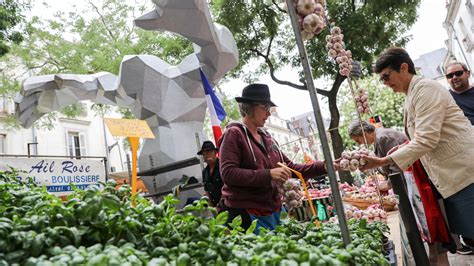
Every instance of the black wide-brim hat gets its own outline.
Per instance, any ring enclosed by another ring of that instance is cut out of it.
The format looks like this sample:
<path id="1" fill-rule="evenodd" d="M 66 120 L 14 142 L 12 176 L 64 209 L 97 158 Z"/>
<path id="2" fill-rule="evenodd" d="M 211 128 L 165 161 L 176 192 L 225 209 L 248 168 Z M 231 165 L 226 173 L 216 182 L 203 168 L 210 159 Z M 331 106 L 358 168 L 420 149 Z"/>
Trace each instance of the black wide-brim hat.
<path id="1" fill-rule="evenodd" d="M 197 155 L 202 155 L 203 151 L 208 150 L 213 150 L 218 151 L 218 150 L 215 146 L 211 141 L 204 141 L 203 143 L 200 151 L 198 151 Z"/>
<path id="2" fill-rule="evenodd" d="M 270 96 L 269 88 L 266 84 L 262 84 L 254 83 L 256 84 L 251 84 L 245 87 L 242 92 L 242 96 L 240 97 L 235 97 L 235 100 L 240 103 L 245 102 L 263 102 L 268 103 L 272 106 L 277 106 L 271 101 Z"/>

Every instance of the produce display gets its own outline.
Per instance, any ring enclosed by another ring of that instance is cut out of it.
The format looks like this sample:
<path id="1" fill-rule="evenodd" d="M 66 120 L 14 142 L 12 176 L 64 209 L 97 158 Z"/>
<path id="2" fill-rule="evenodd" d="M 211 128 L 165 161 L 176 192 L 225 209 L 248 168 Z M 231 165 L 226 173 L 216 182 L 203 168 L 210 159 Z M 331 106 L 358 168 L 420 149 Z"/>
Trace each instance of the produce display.
<path id="1" fill-rule="evenodd" d="M 363 185 L 359 188 L 359 192 L 364 192 L 362 193 L 371 192 L 377 192 L 377 188 L 383 195 L 388 194 L 389 190 L 390 190 L 390 186 L 388 182 L 384 176 L 380 174 L 375 174 L 377 175 L 372 175 L 368 176 L 366 180 L 364 185 Z M 378 183 L 378 188 L 377 186 Z"/>
<path id="2" fill-rule="evenodd" d="M 356 207 L 350 206 L 351 205 L 347 205 L 343 208 L 345 208 L 345 216 L 347 220 L 353 219 L 358 220 L 362 220 L 360 219 L 367 220 L 368 223 L 377 222 L 383 221 L 381 222 L 387 223 L 387 215 L 386 211 L 385 211 L 378 206 L 372 206 L 364 210 L 360 210 Z M 338 224 L 338 220 L 337 216 L 335 216 L 330 218 L 330 222 Z"/>
<path id="3" fill-rule="evenodd" d="M 246 232 L 240 227 L 241 219 L 234 219 L 230 227 L 225 226 L 227 212 L 215 214 L 215 209 L 207 207 L 207 199 L 204 198 L 178 211 L 177 207 L 178 201 L 171 196 L 166 196 L 161 203 L 155 204 L 137 195 L 135 208 L 131 207 L 130 188 L 123 186 L 115 191 L 116 182 L 106 183 L 103 191 L 93 188 L 85 190 L 76 190 L 64 202 L 32 183 L 23 183 L 17 180 L 15 173 L 0 172 L 0 265 L 158 265 L 297 265 L 303 263 L 310 265 L 389 265 L 383 254 L 383 235 L 389 228 L 383 223 L 350 220 L 348 224 L 352 240 L 351 244 L 344 248 L 338 225 L 327 223 L 319 228 L 313 223 L 299 223 L 291 219 L 284 219 L 283 224 L 270 234 L 263 229 L 259 235 L 253 234 L 255 223 Z"/>
<path id="4" fill-rule="evenodd" d="M 377 192 L 359 193 L 353 193 L 343 198 L 347 199 L 364 200 L 370 202 L 379 202 L 379 195 Z M 382 196 L 383 201 L 389 202 L 393 204 L 395 204 L 398 202 L 393 194 L 391 194 L 389 195 Z"/>
<path id="5" fill-rule="evenodd" d="M 358 191 L 358 192 L 346 194 L 343 198 L 344 201 L 360 209 L 365 209 L 372 205 L 376 204 L 380 204 L 380 197 L 382 198 L 383 206 L 386 211 L 390 211 L 395 209 L 397 204 L 397 200 L 394 194 L 380 195 L 379 197 L 379 193 L 374 191 L 372 192 L 362 192 Z"/>
<path id="6" fill-rule="evenodd" d="M 332 192 L 331 188 L 324 188 L 322 189 L 308 189 L 310 196 L 313 199 L 327 197 L 331 195 L 333 193 Z M 350 185 L 346 182 L 342 183 L 339 183 L 339 189 L 345 193 L 346 193 L 358 190 L 356 189 L 358 188 Z"/>

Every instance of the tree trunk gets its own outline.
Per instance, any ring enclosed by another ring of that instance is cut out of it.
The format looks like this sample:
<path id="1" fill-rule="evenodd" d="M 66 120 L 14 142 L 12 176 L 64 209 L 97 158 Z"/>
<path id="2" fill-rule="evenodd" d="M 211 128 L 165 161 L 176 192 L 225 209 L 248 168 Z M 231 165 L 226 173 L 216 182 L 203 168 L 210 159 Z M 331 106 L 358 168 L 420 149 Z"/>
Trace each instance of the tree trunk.
<path id="1" fill-rule="evenodd" d="M 340 157 L 344 149 L 343 142 L 339 130 L 340 114 L 337 105 L 337 95 L 340 87 L 342 83 L 346 78 L 346 77 L 339 74 L 338 73 L 328 97 L 329 110 L 331 115 L 331 120 L 329 128 L 329 132 L 332 144 L 334 156 L 336 159 Z M 352 184 L 353 180 L 352 176 L 350 172 L 344 171 L 339 171 L 339 175 L 341 182 L 347 182 Z"/>

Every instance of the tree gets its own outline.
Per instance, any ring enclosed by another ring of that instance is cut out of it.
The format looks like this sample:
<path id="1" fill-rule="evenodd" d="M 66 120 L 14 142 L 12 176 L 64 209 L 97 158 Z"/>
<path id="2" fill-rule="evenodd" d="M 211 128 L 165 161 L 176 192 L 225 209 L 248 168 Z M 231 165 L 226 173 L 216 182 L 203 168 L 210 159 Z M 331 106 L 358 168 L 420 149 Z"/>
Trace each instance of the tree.
<path id="1" fill-rule="evenodd" d="M 358 84 L 368 92 L 369 99 L 368 101 L 374 115 L 380 115 L 382 118 L 384 127 L 399 128 L 403 128 L 403 112 L 404 94 L 395 93 L 378 81 L 378 78 L 373 76 L 369 76 L 364 79 L 359 80 Z M 339 128 L 342 133 L 343 145 L 346 150 L 350 150 L 357 144 L 351 140 L 347 133 L 348 126 L 353 120 L 357 120 L 359 118 L 356 112 L 355 104 L 349 86 L 342 86 L 340 93 L 337 100 L 341 113 L 341 123 Z M 361 118 L 367 120 L 367 114 Z"/>
<path id="2" fill-rule="evenodd" d="M 105 71 L 118 75 L 120 63 L 125 55 L 143 54 L 154 55 L 172 64 L 176 64 L 193 51 L 191 43 L 185 39 L 168 33 L 146 31 L 135 27 L 133 23 L 133 19 L 151 9 L 145 5 L 133 5 L 129 1 L 111 0 L 102 1 L 89 1 L 85 8 L 68 12 L 60 11 L 51 19 L 42 19 L 36 16 L 27 22 L 25 40 L 21 44 L 13 46 L 9 55 L 2 61 L 12 69 L 24 69 L 23 73 L 5 77 L 11 84 L 9 92 L 13 93 L 19 90 L 18 81 L 23 81 L 27 72 L 36 75 L 63 73 L 88 74 Z M 84 111 L 80 104 L 62 110 L 68 117 L 74 117 Z M 48 121 L 53 121 L 54 113 L 39 121 L 37 125 L 52 126 Z M 100 113 L 108 109 L 97 104 L 94 109 Z M 126 116 L 131 114 L 126 109 L 118 108 Z M 90 15 L 85 18 L 84 14 Z"/>
<path id="3" fill-rule="evenodd" d="M 0 57 L 4 56 L 9 51 L 11 43 L 17 44 L 23 40 L 22 32 L 15 30 L 15 27 L 20 24 L 23 18 L 21 14 L 22 7 L 20 2 L 16 0 L 4 0 L 0 2 Z"/>
<path id="4" fill-rule="evenodd" d="M 223 122 L 222 127 L 223 127 L 227 126 L 230 122 L 239 120 L 241 116 L 237 102 L 232 98 L 228 98 L 230 97 L 223 93 L 222 94 L 222 104 L 227 114 L 226 118 Z"/>
<path id="5" fill-rule="evenodd" d="M 235 1 L 215 0 L 212 4 L 216 20 L 230 29 L 236 39 L 240 54 L 240 64 L 232 75 L 249 79 L 254 79 L 263 73 L 269 73 L 274 82 L 298 89 L 307 90 L 306 84 L 297 84 L 276 76 L 276 71 L 283 66 L 289 64 L 298 69 L 303 77 L 300 61 L 296 52 L 292 29 L 285 10 L 276 0 L 257 0 L 249 1 L 239 0 Z M 381 53 L 385 48 L 394 45 L 403 46 L 410 38 L 403 35 L 416 20 L 416 10 L 420 2 L 419 0 L 407 1 L 400 1 L 386 0 L 384 1 L 365 1 L 361 4 L 357 4 L 353 1 L 332 1 L 327 3 L 327 13 L 329 17 L 329 22 L 337 25 L 343 30 L 346 47 L 351 50 L 354 58 L 362 63 L 362 71 L 364 75 L 370 74 L 374 55 Z M 340 87 L 346 78 L 338 73 L 336 65 L 328 59 L 324 38 L 328 33 L 327 28 L 315 39 L 305 43 L 312 68 L 314 78 L 332 78 L 333 84 L 329 90 L 318 88 L 317 93 L 327 97 L 329 108 L 331 114 L 330 133 L 334 155 L 337 159 L 343 150 L 343 142 L 338 129 L 340 116 L 337 104 L 337 95 Z M 346 173 L 341 173 L 342 178 L 350 178 Z"/>

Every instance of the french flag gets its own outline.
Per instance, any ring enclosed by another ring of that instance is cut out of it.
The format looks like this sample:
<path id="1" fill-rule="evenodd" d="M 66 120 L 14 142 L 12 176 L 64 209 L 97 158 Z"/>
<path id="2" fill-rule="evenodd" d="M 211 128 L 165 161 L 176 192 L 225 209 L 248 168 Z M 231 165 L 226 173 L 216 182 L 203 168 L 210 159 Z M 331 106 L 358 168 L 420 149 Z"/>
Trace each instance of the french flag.
<path id="1" fill-rule="evenodd" d="M 222 135 L 222 130 L 220 124 L 226 118 L 226 113 L 224 109 L 219 100 L 215 94 L 209 82 L 205 76 L 205 75 L 200 68 L 200 74 L 205 93 L 205 96 L 209 111 L 210 115 L 210 119 L 216 145 L 217 145 L 218 141 Z"/>

